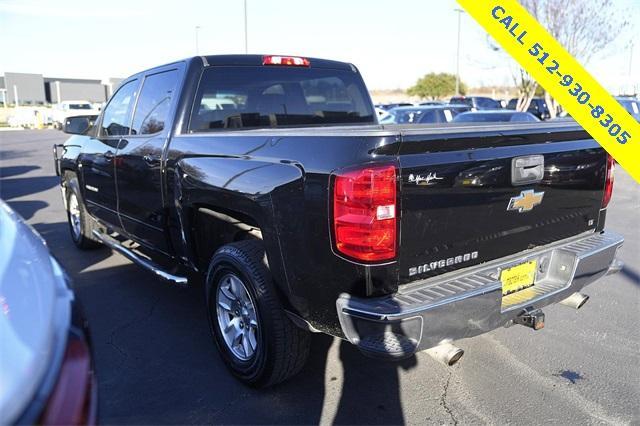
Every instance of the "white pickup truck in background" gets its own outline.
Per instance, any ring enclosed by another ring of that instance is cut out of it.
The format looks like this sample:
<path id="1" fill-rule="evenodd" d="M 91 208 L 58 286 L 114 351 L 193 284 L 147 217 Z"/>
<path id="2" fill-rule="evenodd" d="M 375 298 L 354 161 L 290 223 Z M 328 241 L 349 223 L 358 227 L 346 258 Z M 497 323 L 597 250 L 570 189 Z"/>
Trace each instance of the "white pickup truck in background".
<path id="1" fill-rule="evenodd" d="M 79 101 L 62 101 L 54 106 L 51 113 L 53 121 L 54 128 L 61 130 L 65 121 L 68 117 L 84 115 L 98 115 L 100 111 L 95 105 L 87 101 L 77 100 Z"/>

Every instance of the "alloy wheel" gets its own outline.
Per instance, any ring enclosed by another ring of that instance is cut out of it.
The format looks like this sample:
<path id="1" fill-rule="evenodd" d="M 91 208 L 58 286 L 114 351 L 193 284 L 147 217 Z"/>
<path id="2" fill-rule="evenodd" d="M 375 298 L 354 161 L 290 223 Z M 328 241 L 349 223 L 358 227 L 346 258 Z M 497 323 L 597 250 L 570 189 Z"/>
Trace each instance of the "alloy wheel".
<path id="1" fill-rule="evenodd" d="M 81 221 L 80 210 L 77 197 L 74 193 L 71 193 L 68 204 L 68 208 L 70 220 L 71 228 L 73 235 L 74 239 L 77 240 L 80 238 L 82 230 L 81 229 Z"/>
<path id="2" fill-rule="evenodd" d="M 258 346 L 259 323 L 255 305 L 250 294 L 241 279 L 233 273 L 228 273 L 222 277 L 217 288 L 216 301 L 216 308 L 219 328 L 225 344 L 235 357 L 242 361 L 249 361 L 254 355 Z"/>

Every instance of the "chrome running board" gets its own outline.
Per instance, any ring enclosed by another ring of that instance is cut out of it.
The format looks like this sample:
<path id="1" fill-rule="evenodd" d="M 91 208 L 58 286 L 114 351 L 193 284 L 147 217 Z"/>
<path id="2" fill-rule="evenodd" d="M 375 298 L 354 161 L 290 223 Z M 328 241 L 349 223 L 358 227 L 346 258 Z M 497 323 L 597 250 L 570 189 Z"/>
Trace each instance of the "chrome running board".
<path id="1" fill-rule="evenodd" d="M 94 237 L 107 246 L 121 254 L 136 264 L 144 268 L 153 273 L 160 278 L 173 284 L 184 286 L 188 285 L 188 279 L 185 277 L 172 274 L 163 270 L 157 265 L 150 260 L 143 257 L 137 254 L 133 251 L 123 246 L 115 239 L 96 230 L 93 230 Z"/>

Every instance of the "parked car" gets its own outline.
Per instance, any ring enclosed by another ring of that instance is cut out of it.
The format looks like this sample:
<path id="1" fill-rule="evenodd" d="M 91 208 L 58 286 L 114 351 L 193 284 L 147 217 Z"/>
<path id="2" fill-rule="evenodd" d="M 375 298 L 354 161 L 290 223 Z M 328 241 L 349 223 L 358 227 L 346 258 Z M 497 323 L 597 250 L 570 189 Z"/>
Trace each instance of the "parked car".
<path id="1" fill-rule="evenodd" d="M 470 106 L 474 110 L 483 110 L 502 109 L 502 105 L 500 102 L 489 97 L 475 96 L 455 96 L 450 99 L 449 103 L 454 104 L 464 104 Z"/>
<path id="2" fill-rule="evenodd" d="M 54 106 L 51 112 L 54 128 L 61 130 L 65 122 L 66 118 L 73 116 L 99 114 L 99 108 L 95 108 L 93 104 L 87 101 L 78 100 L 76 101 L 62 101 Z"/>
<path id="3" fill-rule="evenodd" d="M 213 339 L 232 374 L 252 386 L 267 386 L 286 380 L 303 367 L 310 349 L 309 331 L 325 333 L 349 341 L 369 356 L 398 360 L 423 350 L 449 366 L 463 355 L 452 342 L 516 323 L 539 331 L 544 325 L 543 307 L 558 302 L 578 308 L 587 300 L 581 288 L 620 268 L 614 257 L 623 237 L 604 230 L 607 205 L 611 196 L 613 163 L 603 148 L 580 127 L 569 123 L 497 123 L 491 126 L 380 126 L 365 84 L 353 64 L 312 58 L 250 55 L 199 56 L 137 73 L 124 81 L 91 127 L 92 117 L 68 118 L 67 131 L 74 134 L 56 153 L 56 164 L 72 227 L 71 238 L 80 250 L 103 243 L 172 284 L 189 285 L 188 276 L 198 274 L 204 278 L 205 298 Z M 588 180 L 572 185 L 570 173 L 563 173 L 550 185 L 541 185 L 546 169 L 561 160 L 564 169 L 593 164 Z M 236 99 L 237 109 L 210 110 L 202 107 L 201 98 L 231 97 Z M 469 170 L 482 175 L 483 186 L 459 188 L 459 177 Z"/>
<path id="4" fill-rule="evenodd" d="M 532 99 L 527 111 L 535 116 L 541 120 L 545 120 L 551 117 L 550 111 L 544 98 L 537 97 Z M 509 102 L 506 109 L 516 110 L 518 99 L 513 97 Z"/>
<path id="5" fill-rule="evenodd" d="M 575 123 L 575 119 L 565 110 L 562 110 L 554 119 L 551 120 L 556 121 L 574 121 Z"/>
<path id="6" fill-rule="evenodd" d="M 375 112 L 378 118 L 378 120 L 382 121 L 387 120 L 390 116 L 390 112 L 386 110 L 376 107 L 375 108 Z"/>
<path id="7" fill-rule="evenodd" d="M 467 122 L 539 122 L 540 120 L 533 115 L 527 112 L 507 111 L 504 110 L 500 111 L 477 111 L 461 113 L 455 117 L 453 121 L 460 123 Z"/>
<path id="8" fill-rule="evenodd" d="M 425 101 L 420 103 L 419 102 L 419 106 L 425 106 L 438 105 L 442 105 L 446 104 L 446 102 L 440 101 Z"/>
<path id="9" fill-rule="evenodd" d="M 48 425 L 71 424 L 94 424 L 96 419 L 97 397 L 86 324 L 79 312 L 68 278 L 57 261 L 50 254 L 43 239 L 6 204 L 0 200 L 0 302 L 0 353 L 0 424 L 36 424 Z"/>
<path id="10" fill-rule="evenodd" d="M 465 111 L 469 111 L 470 107 L 463 105 L 427 105 L 429 106 L 407 107 L 398 107 L 389 111 L 389 116 L 384 118 L 379 119 L 381 124 L 389 124 L 393 123 L 400 124 L 417 124 L 440 123 L 449 123 L 458 114 Z"/>
<path id="11" fill-rule="evenodd" d="M 636 120 L 640 122 L 640 101 L 632 97 L 616 97 L 616 99 Z"/>
<path id="12" fill-rule="evenodd" d="M 380 104 L 376 104 L 375 107 L 385 110 L 390 110 L 394 108 L 401 107 L 414 106 L 414 104 L 413 103 L 405 102 L 401 102 L 399 103 L 392 103 Z"/>
<path id="13" fill-rule="evenodd" d="M 446 108 L 452 111 L 454 117 L 461 113 L 465 112 L 469 112 L 473 109 L 467 105 L 463 104 L 445 104 Z"/>

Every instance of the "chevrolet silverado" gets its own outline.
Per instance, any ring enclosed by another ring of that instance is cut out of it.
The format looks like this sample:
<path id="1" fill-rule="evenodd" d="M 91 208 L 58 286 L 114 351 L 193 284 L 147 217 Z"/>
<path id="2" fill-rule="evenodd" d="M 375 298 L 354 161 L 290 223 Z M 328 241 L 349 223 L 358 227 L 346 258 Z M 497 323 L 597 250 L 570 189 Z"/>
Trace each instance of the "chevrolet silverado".
<path id="1" fill-rule="evenodd" d="M 81 250 L 106 245 L 170 283 L 185 285 L 202 277 L 213 340 L 230 371 L 247 384 L 262 387 L 281 382 L 299 371 L 307 359 L 311 332 L 320 332 L 348 340 L 369 356 L 399 359 L 424 350 L 446 364 L 454 364 L 463 353 L 453 342 L 516 323 L 538 331 L 544 324 L 543 307 L 555 302 L 579 308 L 587 299 L 581 288 L 622 267 L 615 257 L 623 237 L 604 230 L 607 207 L 612 193 L 614 161 L 582 128 L 571 122 L 531 123 L 446 123 L 431 125 L 379 125 L 364 82 L 354 64 L 292 56 L 225 55 L 195 57 L 137 73 L 124 81 L 98 116 L 68 117 L 64 130 L 74 136 L 53 149 L 73 241 Z"/>

